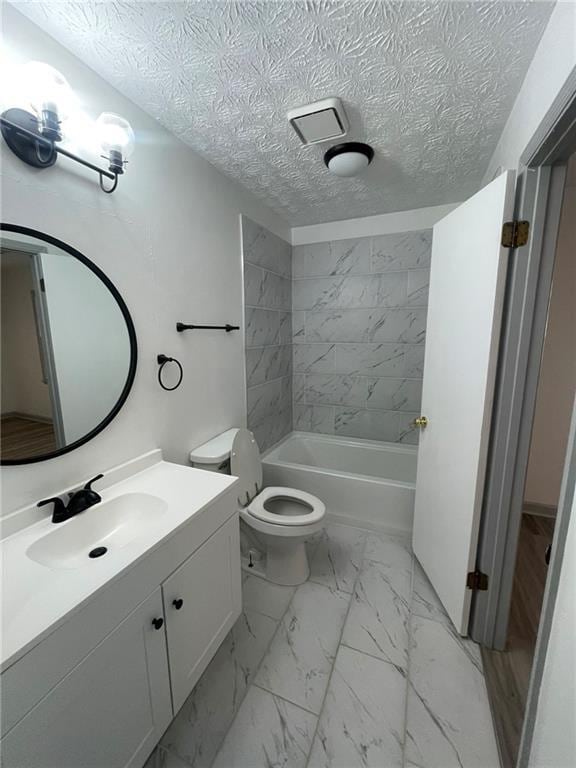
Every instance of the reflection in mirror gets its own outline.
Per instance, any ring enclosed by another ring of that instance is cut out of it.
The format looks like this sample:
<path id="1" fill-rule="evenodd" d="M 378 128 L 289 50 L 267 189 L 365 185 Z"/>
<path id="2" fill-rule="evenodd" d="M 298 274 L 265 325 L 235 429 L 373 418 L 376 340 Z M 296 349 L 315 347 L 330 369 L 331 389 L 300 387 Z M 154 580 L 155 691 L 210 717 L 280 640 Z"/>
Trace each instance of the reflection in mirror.
<path id="1" fill-rule="evenodd" d="M 132 323 L 124 303 L 108 279 L 82 255 L 47 236 L 26 234 L 32 231 L 4 225 L 0 234 L 1 282 L 1 412 L 2 437 L 0 455 L 3 463 L 19 463 L 38 460 L 64 452 L 87 440 L 103 428 L 119 410 L 132 384 L 136 360 L 135 338 Z"/>

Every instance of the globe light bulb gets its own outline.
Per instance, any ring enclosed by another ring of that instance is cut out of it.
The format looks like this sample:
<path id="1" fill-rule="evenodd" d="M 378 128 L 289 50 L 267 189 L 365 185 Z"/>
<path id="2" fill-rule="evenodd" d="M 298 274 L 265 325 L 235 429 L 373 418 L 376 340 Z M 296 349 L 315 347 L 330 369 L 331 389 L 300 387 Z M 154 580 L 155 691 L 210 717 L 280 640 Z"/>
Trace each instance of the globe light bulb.
<path id="1" fill-rule="evenodd" d="M 17 90 L 23 104 L 34 112 L 38 120 L 40 131 L 48 138 L 58 141 L 62 138 L 61 127 L 61 122 L 66 119 L 73 110 L 75 101 L 73 92 L 64 76 L 57 70 L 51 66 L 42 62 L 32 61 L 23 66 L 18 75 Z"/>
<path id="2" fill-rule="evenodd" d="M 106 112 L 101 114 L 96 123 L 96 133 L 103 153 L 110 161 L 110 170 L 116 173 L 123 173 L 123 167 L 126 160 L 133 152 L 135 139 L 133 131 L 128 121 L 120 116 L 113 113 Z"/>

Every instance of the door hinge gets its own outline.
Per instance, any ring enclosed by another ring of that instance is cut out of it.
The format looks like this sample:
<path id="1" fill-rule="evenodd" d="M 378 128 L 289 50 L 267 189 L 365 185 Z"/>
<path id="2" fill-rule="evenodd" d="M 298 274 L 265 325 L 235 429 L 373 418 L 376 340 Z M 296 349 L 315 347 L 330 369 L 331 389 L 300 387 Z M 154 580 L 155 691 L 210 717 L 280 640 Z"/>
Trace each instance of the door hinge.
<path id="1" fill-rule="evenodd" d="M 467 588 L 472 590 L 479 591 L 486 591 L 488 588 L 488 575 L 479 571 L 480 570 L 476 570 L 468 573 L 466 583 Z"/>
<path id="2" fill-rule="evenodd" d="M 501 242 L 501 246 L 508 248 L 516 248 L 526 245 L 528 241 L 530 225 L 528 221 L 523 220 L 519 221 L 516 220 L 503 223 Z"/>
<path id="3" fill-rule="evenodd" d="M 40 282 L 40 288 L 41 292 L 45 292 L 45 285 L 44 278 L 40 278 L 39 284 Z"/>

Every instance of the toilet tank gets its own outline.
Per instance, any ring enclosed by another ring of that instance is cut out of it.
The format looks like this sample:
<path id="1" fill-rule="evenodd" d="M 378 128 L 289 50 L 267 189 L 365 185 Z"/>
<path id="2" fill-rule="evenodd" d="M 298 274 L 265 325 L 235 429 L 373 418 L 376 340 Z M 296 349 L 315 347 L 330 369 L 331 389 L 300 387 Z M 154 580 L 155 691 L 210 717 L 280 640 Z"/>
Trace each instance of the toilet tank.
<path id="1" fill-rule="evenodd" d="M 189 457 L 191 464 L 197 468 L 226 474 L 230 474 L 230 456 L 234 439 L 238 431 L 238 428 L 232 428 L 197 447 L 190 452 Z"/>

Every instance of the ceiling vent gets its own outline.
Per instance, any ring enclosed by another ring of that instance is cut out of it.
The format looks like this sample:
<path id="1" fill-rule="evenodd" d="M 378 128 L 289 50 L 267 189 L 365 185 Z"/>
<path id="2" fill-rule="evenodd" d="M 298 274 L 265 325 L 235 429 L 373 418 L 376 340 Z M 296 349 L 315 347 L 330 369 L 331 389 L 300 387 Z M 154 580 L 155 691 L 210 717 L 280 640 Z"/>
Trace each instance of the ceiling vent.
<path id="1" fill-rule="evenodd" d="M 308 105 L 290 110 L 287 115 L 289 121 L 303 144 L 311 144 L 334 140 L 346 135 L 349 127 L 347 118 L 341 101 L 337 98 L 328 98 Z"/>

